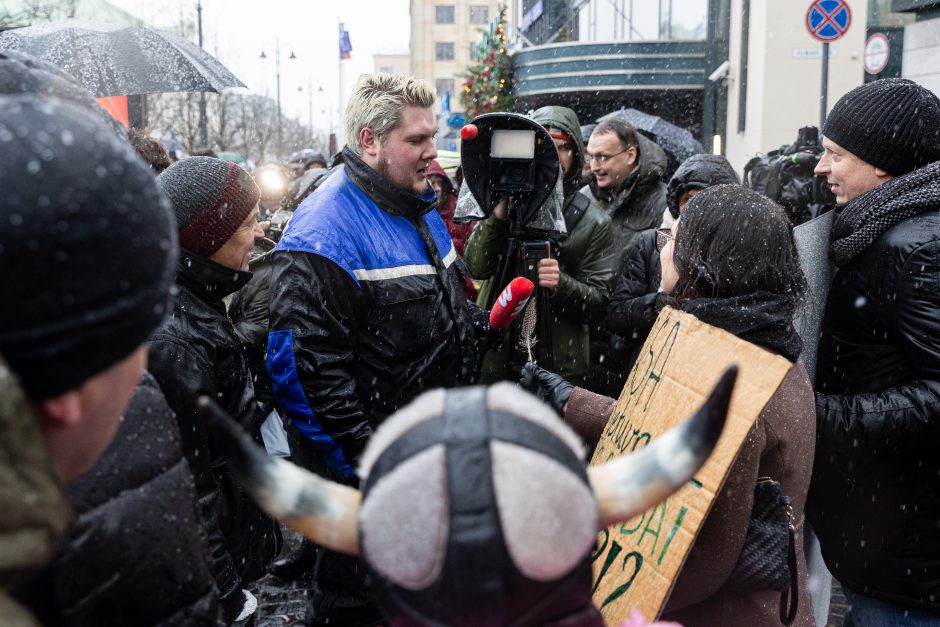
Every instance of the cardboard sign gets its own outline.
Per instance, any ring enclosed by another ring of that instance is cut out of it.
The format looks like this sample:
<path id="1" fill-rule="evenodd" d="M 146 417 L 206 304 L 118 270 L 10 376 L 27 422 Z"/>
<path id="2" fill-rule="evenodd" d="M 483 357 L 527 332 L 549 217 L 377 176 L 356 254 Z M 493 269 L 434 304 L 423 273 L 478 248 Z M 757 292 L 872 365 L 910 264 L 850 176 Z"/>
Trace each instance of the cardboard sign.
<path id="1" fill-rule="evenodd" d="M 694 413 L 727 367 L 736 363 L 740 369 L 724 430 L 712 455 L 693 480 L 658 506 L 631 520 L 601 532 L 593 558 L 594 579 L 593 599 L 608 625 L 621 625 L 634 607 L 650 618 L 659 616 L 707 512 L 743 442 L 764 407 L 792 365 L 787 360 L 674 309 L 666 308 L 659 316 L 630 375 L 595 452 L 592 465 L 638 450 Z"/>

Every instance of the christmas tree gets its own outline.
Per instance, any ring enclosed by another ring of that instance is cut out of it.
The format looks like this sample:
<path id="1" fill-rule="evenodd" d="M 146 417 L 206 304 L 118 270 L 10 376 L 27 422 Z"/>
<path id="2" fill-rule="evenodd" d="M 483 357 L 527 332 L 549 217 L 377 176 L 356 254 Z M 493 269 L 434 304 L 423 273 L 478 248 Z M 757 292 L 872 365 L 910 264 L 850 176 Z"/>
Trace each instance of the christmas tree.
<path id="1" fill-rule="evenodd" d="M 473 51 L 473 63 L 461 77 L 465 78 L 460 100 L 469 119 L 481 114 L 498 111 L 510 111 L 513 103 L 512 88 L 514 84 L 511 60 L 506 48 L 506 25 L 507 9 L 501 2 L 498 14 L 482 34 Z"/>

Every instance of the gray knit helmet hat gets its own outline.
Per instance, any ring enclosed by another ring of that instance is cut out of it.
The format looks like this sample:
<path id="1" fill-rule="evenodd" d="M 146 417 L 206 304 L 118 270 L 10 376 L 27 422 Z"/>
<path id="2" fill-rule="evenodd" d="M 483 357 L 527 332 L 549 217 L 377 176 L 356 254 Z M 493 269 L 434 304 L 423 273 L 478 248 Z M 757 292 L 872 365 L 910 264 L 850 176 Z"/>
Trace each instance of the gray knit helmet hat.
<path id="1" fill-rule="evenodd" d="M 907 79 L 888 78 L 861 85 L 840 98 L 828 115 L 823 130 L 824 136 L 868 163 L 894 176 L 901 175 L 940 159 L 940 99 L 929 90 Z"/>
<path id="2" fill-rule="evenodd" d="M 188 252 L 205 257 L 211 256 L 225 244 L 250 214 L 260 199 L 260 190 L 248 173 L 236 164 L 211 157 L 200 156 L 187 158 L 177 162 L 162 172 L 157 180 L 170 201 L 176 217 L 180 247 Z"/>

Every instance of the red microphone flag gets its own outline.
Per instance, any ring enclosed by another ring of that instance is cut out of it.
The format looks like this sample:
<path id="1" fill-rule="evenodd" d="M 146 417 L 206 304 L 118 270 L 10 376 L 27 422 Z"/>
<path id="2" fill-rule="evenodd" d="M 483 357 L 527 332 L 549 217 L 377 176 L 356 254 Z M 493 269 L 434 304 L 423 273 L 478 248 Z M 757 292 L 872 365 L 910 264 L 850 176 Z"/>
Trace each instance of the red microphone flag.
<path id="1" fill-rule="evenodd" d="M 515 320 L 525 307 L 531 296 L 535 287 L 532 281 L 524 277 L 516 277 L 506 286 L 495 302 L 490 312 L 490 324 L 493 329 L 501 329 L 507 327 Z"/>

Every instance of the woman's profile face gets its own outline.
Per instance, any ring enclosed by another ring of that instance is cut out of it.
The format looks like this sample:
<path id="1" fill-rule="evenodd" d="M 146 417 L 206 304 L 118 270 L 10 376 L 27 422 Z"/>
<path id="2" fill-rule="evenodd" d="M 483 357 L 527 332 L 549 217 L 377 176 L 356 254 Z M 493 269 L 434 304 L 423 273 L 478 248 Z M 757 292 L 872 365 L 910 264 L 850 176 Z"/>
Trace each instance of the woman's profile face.
<path id="1" fill-rule="evenodd" d="M 673 237 L 665 245 L 660 252 L 661 270 L 661 287 L 662 291 L 668 294 L 674 289 L 678 279 L 678 275 L 673 260 L 673 255 L 675 244 L 675 238 L 681 217 L 672 224 L 671 232 Z"/>

